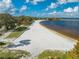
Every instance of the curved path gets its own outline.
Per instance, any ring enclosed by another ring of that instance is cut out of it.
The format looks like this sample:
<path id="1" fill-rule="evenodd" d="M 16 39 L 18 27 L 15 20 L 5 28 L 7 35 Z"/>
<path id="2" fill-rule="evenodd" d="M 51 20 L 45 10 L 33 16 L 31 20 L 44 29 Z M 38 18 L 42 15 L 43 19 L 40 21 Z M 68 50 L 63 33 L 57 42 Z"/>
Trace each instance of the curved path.
<path id="1" fill-rule="evenodd" d="M 25 40 L 28 41 L 29 39 L 29 44 L 20 46 L 18 46 L 10 49 L 18 49 L 30 51 L 33 56 L 37 55 L 41 52 L 47 49 L 58 50 L 62 50 L 67 51 L 73 48 L 75 43 L 76 43 L 76 42 L 70 39 L 62 37 L 62 36 L 58 34 L 47 29 L 38 23 L 41 21 L 39 20 L 40 21 L 36 21 L 35 24 L 34 22 L 30 28 L 30 30 L 26 31 L 18 38 L 14 41 L 15 44 L 19 44 L 19 41 Z"/>

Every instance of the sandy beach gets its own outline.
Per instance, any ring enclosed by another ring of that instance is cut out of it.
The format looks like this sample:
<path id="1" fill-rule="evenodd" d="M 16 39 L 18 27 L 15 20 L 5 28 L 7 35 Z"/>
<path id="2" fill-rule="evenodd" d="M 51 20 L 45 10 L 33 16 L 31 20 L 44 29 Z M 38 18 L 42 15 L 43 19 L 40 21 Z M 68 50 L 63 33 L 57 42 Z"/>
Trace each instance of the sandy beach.
<path id="1" fill-rule="evenodd" d="M 36 21 L 30 26 L 30 30 L 26 31 L 18 38 L 13 42 L 17 45 L 18 43 L 19 45 L 19 42 L 24 40 L 29 41 L 29 44 L 21 46 L 13 47 L 9 49 L 14 49 L 25 50 L 29 51 L 32 55 L 32 56 L 36 56 L 37 55 L 41 52 L 47 49 L 58 50 L 65 51 L 72 50 L 70 49 L 74 48 L 74 44 L 77 43 L 75 41 L 68 38 L 63 37 L 60 35 L 54 32 L 49 30 L 41 25 L 40 24 L 39 22 L 41 21 L 39 20 L 37 21 Z"/>

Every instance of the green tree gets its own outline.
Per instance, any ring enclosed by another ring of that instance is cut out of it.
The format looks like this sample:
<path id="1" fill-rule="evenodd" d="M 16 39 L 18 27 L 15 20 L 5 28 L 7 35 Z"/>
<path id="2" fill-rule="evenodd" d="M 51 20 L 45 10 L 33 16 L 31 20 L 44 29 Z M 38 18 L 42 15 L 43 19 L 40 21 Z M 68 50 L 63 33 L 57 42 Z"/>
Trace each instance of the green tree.
<path id="1" fill-rule="evenodd" d="M 16 20 L 9 14 L 0 14 L 0 24 L 2 28 L 4 25 L 5 29 L 5 30 L 9 30 L 14 28 L 15 26 Z"/>

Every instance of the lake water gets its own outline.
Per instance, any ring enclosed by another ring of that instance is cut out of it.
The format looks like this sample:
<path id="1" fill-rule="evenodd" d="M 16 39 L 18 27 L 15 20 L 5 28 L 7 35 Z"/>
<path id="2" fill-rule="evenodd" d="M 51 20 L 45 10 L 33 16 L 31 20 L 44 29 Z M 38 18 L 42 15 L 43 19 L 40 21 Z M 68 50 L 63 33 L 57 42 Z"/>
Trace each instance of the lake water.
<path id="1" fill-rule="evenodd" d="M 55 21 L 45 21 L 41 22 L 41 24 L 51 29 L 54 29 L 60 32 L 63 32 L 67 34 L 68 32 L 68 35 L 72 36 L 76 36 L 74 37 L 79 38 L 78 35 L 79 37 L 79 19 L 61 19 L 63 20 Z"/>

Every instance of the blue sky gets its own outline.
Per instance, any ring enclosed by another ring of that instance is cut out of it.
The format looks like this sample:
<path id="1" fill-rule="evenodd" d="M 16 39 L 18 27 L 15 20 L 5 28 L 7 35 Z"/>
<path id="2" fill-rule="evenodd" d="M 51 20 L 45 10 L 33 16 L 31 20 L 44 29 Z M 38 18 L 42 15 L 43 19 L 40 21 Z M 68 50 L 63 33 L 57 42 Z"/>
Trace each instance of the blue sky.
<path id="1" fill-rule="evenodd" d="M 79 12 L 79 0 L 0 0 L 0 13 L 10 13 L 11 15 L 18 16 L 23 15 L 28 16 L 41 17 L 45 17 L 60 16 L 65 16 L 63 15 L 70 16 L 75 16 L 73 15 L 77 16 Z"/>

